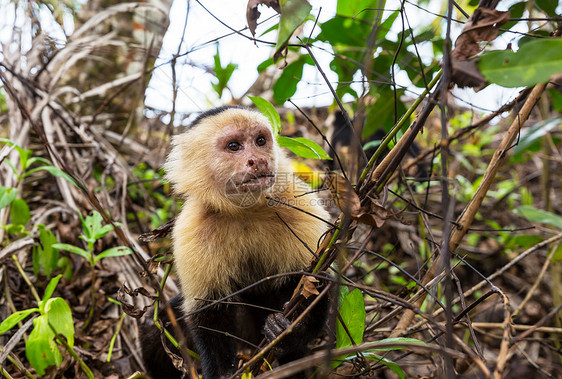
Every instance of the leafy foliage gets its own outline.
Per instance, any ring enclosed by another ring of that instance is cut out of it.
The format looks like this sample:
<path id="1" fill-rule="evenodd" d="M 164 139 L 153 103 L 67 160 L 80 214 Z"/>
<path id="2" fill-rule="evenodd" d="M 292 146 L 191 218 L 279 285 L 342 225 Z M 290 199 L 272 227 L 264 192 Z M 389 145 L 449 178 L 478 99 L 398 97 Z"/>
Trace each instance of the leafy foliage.
<path id="1" fill-rule="evenodd" d="M 541 39 L 522 44 L 517 52 L 509 51 L 491 51 L 479 58 L 479 66 L 483 74 L 490 82 L 498 84 L 505 87 L 512 87 L 531 86 L 543 82 L 547 82 L 551 76 L 562 71 L 562 40 L 558 38 L 551 39 Z"/>
<path id="2" fill-rule="evenodd" d="M 26 357 L 30 363 L 40 376 L 45 374 L 45 369 L 51 366 L 59 366 L 62 362 L 62 356 L 56 341 L 59 336 L 63 336 L 66 340 L 66 344 L 71 350 L 74 345 L 74 325 L 70 308 L 63 298 L 58 297 L 52 298 L 51 297 L 62 275 L 59 275 L 51 279 L 45 290 L 43 298 L 39 303 L 39 308 L 32 308 L 25 310 L 14 312 L 0 324 L 0 334 L 7 332 L 20 322 L 33 313 L 39 313 L 39 316 L 33 319 L 33 328 L 26 342 Z"/>

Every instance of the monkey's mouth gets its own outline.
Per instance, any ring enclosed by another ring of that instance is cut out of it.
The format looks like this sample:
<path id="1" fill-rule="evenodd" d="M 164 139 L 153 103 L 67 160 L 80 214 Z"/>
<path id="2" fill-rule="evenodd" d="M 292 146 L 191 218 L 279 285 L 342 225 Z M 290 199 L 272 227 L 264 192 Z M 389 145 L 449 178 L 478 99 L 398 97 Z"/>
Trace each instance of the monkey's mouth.
<path id="1" fill-rule="evenodd" d="M 269 182 L 270 180 L 275 178 L 274 174 L 266 173 L 265 174 L 255 175 L 252 176 L 246 180 L 239 184 L 240 185 L 245 185 L 250 183 Z"/>
<path id="2" fill-rule="evenodd" d="M 273 186 L 275 182 L 275 175 L 269 171 L 264 173 L 247 175 L 238 178 L 238 180 L 234 179 L 231 182 L 230 189 L 226 192 L 231 193 L 258 192 L 263 191 Z"/>

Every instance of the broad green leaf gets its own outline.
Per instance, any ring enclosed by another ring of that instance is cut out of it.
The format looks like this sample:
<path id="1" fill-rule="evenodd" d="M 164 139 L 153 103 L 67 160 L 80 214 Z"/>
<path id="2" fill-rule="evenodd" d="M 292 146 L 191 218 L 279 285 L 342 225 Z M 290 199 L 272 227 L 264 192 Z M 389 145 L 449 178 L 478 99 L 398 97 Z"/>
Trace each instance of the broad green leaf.
<path id="1" fill-rule="evenodd" d="M 104 258 L 111 257 L 116 257 L 128 255 L 132 254 L 131 248 L 123 246 L 117 246 L 119 247 L 114 247 L 106 250 L 99 254 L 95 256 L 94 261 L 95 262 L 96 262 Z"/>
<path id="2" fill-rule="evenodd" d="M 522 17 L 524 12 L 527 10 L 528 5 L 529 5 L 527 1 L 522 1 L 511 5 L 508 9 L 512 20 L 504 24 L 499 32 L 499 36 L 500 35 L 514 26 L 519 22 L 517 19 Z"/>
<path id="3" fill-rule="evenodd" d="M 309 62 L 310 57 L 302 56 L 295 61 L 291 63 L 284 68 L 282 73 L 273 86 L 273 97 L 275 102 L 281 105 L 296 92 L 298 82 L 300 81 L 302 77 L 304 64 Z"/>
<path id="4" fill-rule="evenodd" d="M 366 314 L 363 296 L 359 289 L 355 289 L 345 296 L 339 309 L 339 313 L 350 334 L 348 334 L 338 319 L 336 330 L 336 348 L 341 348 L 351 346 L 352 342 L 350 336 L 355 344 L 359 344 L 363 342 L 363 335 L 365 327 L 365 320 Z"/>
<path id="5" fill-rule="evenodd" d="M 26 172 L 23 177 L 25 177 L 39 171 L 46 171 L 50 173 L 50 174 L 54 176 L 63 178 L 65 180 L 76 187 L 77 187 L 77 185 L 73 178 L 69 175 L 63 171 L 54 166 L 48 165 L 46 166 L 41 166 Z"/>
<path id="6" fill-rule="evenodd" d="M 55 277 L 51 279 L 45 290 L 43 297 L 42 302 L 48 302 L 48 301 L 51 297 L 62 276 L 61 274 L 60 274 Z"/>
<path id="7" fill-rule="evenodd" d="M 383 364 L 393 371 L 394 373 L 398 375 L 399 378 L 404 379 L 405 375 L 403 371 L 398 364 L 388 359 L 373 353 L 364 353 L 365 358 L 373 360 L 378 362 L 379 363 Z"/>
<path id="8" fill-rule="evenodd" d="M 561 113 L 562 113 L 562 94 L 558 92 L 555 88 L 549 88 L 548 91 L 551 97 L 551 104 L 555 110 Z"/>
<path id="9" fill-rule="evenodd" d="M 4 320 L 0 324 L 0 335 L 11 329 L 18 323 L 24 319 L 30 314 L 35 312 L 39 312 L 39 308 L 32 308 L 27 310 L 17 311 L 9 316 Z"/>
<path id="10" fill-rule="evenodd" d="M 258 73 L 261 73 L 274 64 L 273 58 L 268 58 L 257 66 L 257 69 Z"/>
<path id="11" fill-rule="evenodd" d="M 45 307 L 45 313 L 51 327 L 55 330 L 57 334 L 62 334 L 66 339 L 70 347 L 74 347 L 74 326 L 71 311 L 69 306 L 64 299 L 57 297 L 48 300 Z"/>
<path id="12" fill-rule="evenodd" d="M 52 273 L 57 267 L 59 256 L 58 249 L 52 247 L 57 243 L 57 239 L 53 233 L 43 225 L 37 225 L 39 232 L 39 239 L 41 243 L 34 246 L 33 251 L 34 268 L 36 266 L 37 274 L 41 269 L 47 277 L 50 277 Z"/>
<path id="13" fill-rule="evenodd" d="M 503 51 L 495 51 L 489 52 L 481 56 L 478 63 L 479 68 L 488 81 L 506 87 L 515 87 L 530 86 L 540 83 L 547 82 L 552 75 L 562 72 L 562 39 L 558 38 L 547 38 L 545 39 L 539 39 L 522 45 L 516 53 L 509 50 Z"/>
<path id="14" fill-rule="evenodd" d="M 275 49 L 275 56 L 279 56 L 280 51 L 284 49 L 290 38 L 294 32 L 307 18 L 310 13 L 312 6 L 305 0 L 280 0 L 279 3 L 281 9 L 281 13 L 279 25 L 279 30 L 277 43 Z"/>
<path id="15" fill-rule="evenodd" d="M 97 238 L 98 232 L 102 227 L 103 219 L 100 213 L 94 210 L 85 219 L 84 222 L 85 227 L 90 231 L 89 236 L 94 240 L 98 239 Z"/>
<path id="16" fill-rule="evenodd" d="M 6 207 L 11 204 L 13 200 L 17 197 L 17 189 L 15 188 L 0 186 L 0 209 Z"/>
<path id="17" fill-rule="evenodd" d="M 94 237 L 96 240 L 103 237 L 108 233 L 114 229 L 113 225 L 109 224 L 107 224 L 96 230 L 95 231 Z M 115 223 L 116 225 L 120 225 L 119 223 Z"/>
<path id="18" fill-rule="evenodd" d="M 281 128 L 281 122 L 279 114 L 272 104 L 264 98 L 258 97 L 249 97 L 250 99 L 263 115 L 267 117 L 272 127 L 274 139 L 275 137 L 276 139 L 280 132 Z"/>
<path id="19" fill-rule="evenodd" d="M 20 225 L 24 226 L 29 221 L 31 217 L 29 208 L 26 202 L 22 199 L 17 198 L 13 200 L 12 205 L 10 209 L 10 215 L 11 223 L 15 225 Z"/>
<path id="20" fill-rule="evenodd" d="M 558 117 L 553 119 L 547 120 L 536 124 L 530 128 L 521 133 L 520 139 L 514 149 L 514 154 L 519 154 L 528 149 L 533 142 L 537 141 L 542 137 L 560 125 L 562 118 Z"/>
<path id="21" fill-rule="evenodd" d="M 297 155 L 305 158 L 314 159 L 324 159 L 331 160 L 330 156 L 317 144 L 314 142 L 302 137 L 292 138 L 281 136 L 279 136 L 277 140 L 278 140 L 279 146 L 287 148 Z"/>
<path id="22" fill-rule="evenodd" d="M 557 17 L 556 10 L 557 6 L 559 5 L 559 1 L 557 0 L 535 0 L 536 5 L 550 17 Z"/>
<path id="23" fill-rule="evenodd" d="M 57 268 L 61 269 L 63 273 L 62 275 L 68 280 L 72 280 L 73 272 L 72 264 L 69 258 L 65 256 L 63 256 L 58 260 L 57 264 Z"/>
<path id="24" fill-rule="evenodd" d="M 48 323 L 48 320 L 46 316 L 39 316 L 33 320 L 34 329 L 31 332 L 26 343 L 26 357 L 32 366 L 40 376 L 44 376 L 46 368 L 52 365 L 60 365 L 62 361 L 62 356 L 54 340 L 55 335 Z"/>
<path id="25" fill-rule="evenodd" d="M 337 15 L 346 17 L 364 19 L 373 17 L 373 9 L 380 8 L 384 8 L 384 3 L 377 0 L 360 0 L 356 1 L 342 0 L 338 0 L 337 5 Z M 371 7 L 371 10 L 367 9 Z"/>
<path id="26" fill-rule="evenodd" d="M 83 221 L 83 228 L 88 242 L 94 242 L 98 239 L 103 237 L 109 232 L 113 230 L 113 225 L 109 224 L 103 226 L 103 219 L 100 213 L 94 210 L 90 215 L 86 217 Z M 117 222 L 116 225 L 120 225 Z"/>
<path id="27" fill-rule="evenodd" d="M 562 216 L 556 215 L 556 214 L 529 206 L 524 205 L 519 207 L 515 209 L 515 213 L 523 217 L 532 222 L 547 224 L 555 227 L 562 230 Z"/>
<path id="28" fill-rule="evenodd" d="M 52 245 L 54 248 L 70 252 L 81 256 L 89 260 L 91 260 L 91 254 L 87 251 L 83 249 L 73 245 L 62 243 L 57 243 Z"/>

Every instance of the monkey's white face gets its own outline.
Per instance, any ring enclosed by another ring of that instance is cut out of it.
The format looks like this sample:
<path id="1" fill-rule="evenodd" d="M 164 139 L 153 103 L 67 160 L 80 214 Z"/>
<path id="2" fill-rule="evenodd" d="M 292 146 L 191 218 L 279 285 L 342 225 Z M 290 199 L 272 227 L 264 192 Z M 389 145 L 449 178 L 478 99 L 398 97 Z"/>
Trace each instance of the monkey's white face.
<path id="1" fill-rule="evenodd" d="M 254 122 L 249 125 L 245 124 L 240 125 L 236 124 L 228 125 L 221 129 L 217 137 L 215 147 L 217 153 L 216 157 L 217 179 L 219 183 L 224 183 L 226 195 L 233 196 L 248 193 L 261 193 L 274 186 L 277 170 L 275 144 L 271 131 L 268 127 Z"/>

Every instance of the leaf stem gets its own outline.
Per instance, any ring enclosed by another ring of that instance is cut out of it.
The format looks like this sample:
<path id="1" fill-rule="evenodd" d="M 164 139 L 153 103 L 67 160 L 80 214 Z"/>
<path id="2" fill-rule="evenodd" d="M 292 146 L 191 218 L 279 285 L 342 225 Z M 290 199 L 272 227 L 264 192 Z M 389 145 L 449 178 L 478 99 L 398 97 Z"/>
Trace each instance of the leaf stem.
<path id="1" fill-rule="evenodd" d="M 17 258 L 15 254 L 11 256 L 14 261 L 18 270 L 22 276 L 24 280 L 28 285 L 30 288 L 32 294 L 36 300 L 38 304 L 42 301 L 38 294 L 35 288 L 25 273 Z"/>

